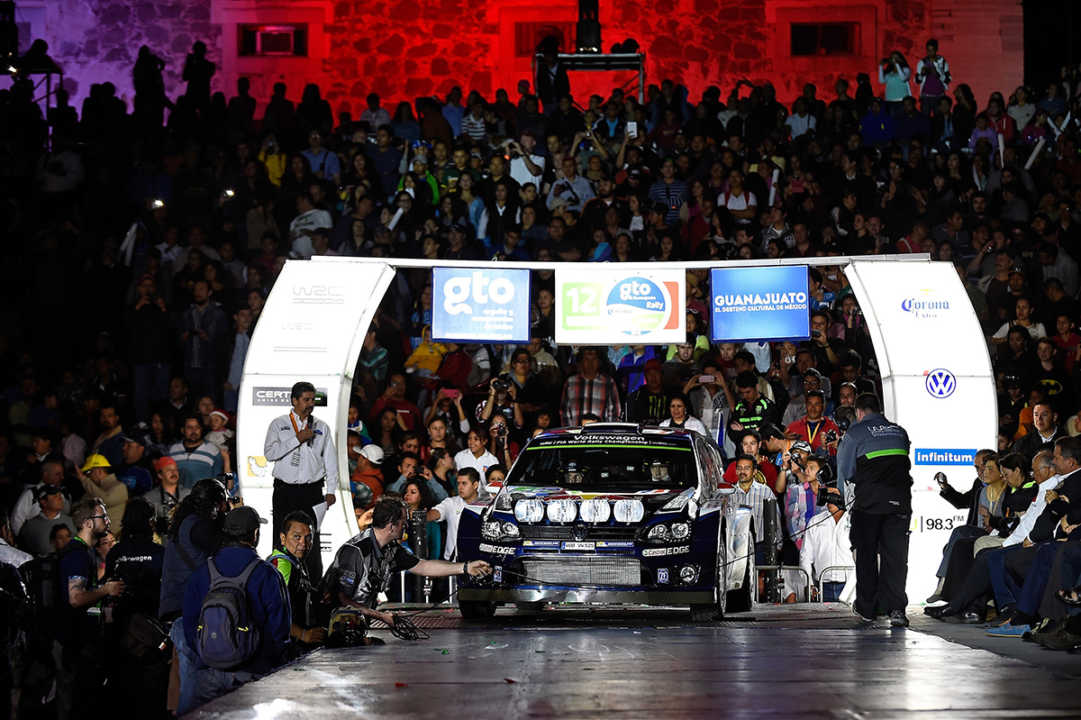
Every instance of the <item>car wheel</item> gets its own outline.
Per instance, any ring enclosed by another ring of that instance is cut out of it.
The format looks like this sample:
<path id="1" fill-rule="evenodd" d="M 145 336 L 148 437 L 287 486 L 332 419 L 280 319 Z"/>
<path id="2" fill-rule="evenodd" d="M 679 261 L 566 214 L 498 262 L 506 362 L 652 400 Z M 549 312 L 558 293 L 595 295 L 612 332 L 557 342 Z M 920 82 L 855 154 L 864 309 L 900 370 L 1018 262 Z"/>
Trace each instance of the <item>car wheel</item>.
<path id="1" fill-rule="evenodd" d="M 757 573 L 754 568 L 754 564 L 753 545 L 752 545 L 751 555 L 748 559 L 747 567 L 745 571 L 745 577 L 742 589 L 726 592 L 726 612 L 743 612 L 750 611 L 753 605 L 752 582 L 757 582 Z"/>
<path id="2" fill-rule="evenodd" d="M 496 606 L 494 602 L 484 601 L 459 601 L 459 609 L 462 617 L 466 620 L 480 620 L 489 619 L 494 616 L 496 610 Z"/>

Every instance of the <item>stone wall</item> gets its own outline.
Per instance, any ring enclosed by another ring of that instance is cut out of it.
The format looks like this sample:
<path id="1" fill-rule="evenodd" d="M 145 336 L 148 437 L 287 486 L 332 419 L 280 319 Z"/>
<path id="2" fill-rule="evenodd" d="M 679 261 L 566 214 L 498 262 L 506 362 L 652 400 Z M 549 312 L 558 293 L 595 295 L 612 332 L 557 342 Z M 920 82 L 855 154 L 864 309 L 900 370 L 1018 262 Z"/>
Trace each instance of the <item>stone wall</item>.
<path id="1" fill-rule="evenodd" d="M 1023 63 L 1017 0 L 764 0 L 600 0 L 604 47 L 633 36 L 647 55 L 647 83 L 669 78 L 687 85 L 695 99 L 707 85 L 717 84 L 726 95 L 739 78 L 773 82 L 782 101 L 795 97 L 805 81 L 816 82 L 821 97 L 829 97 L 836 78 L 866 71 L 874 80 L 877 59 L 894 48 L 904 52 L 914 66 L 926 37 L 939 33 L 944 56 L 957 58 L 955 80 L 972 84 L 981 101 L 992 86 L 1008 91 L 1020 80 Z M 498 86 L 513 93 L 517 80 L 530 77 L 529 59 L 515 54 L 514 30 L 517 23 L 574 23 L 577 0 L 404 0 L 307 0 L 305 5 L 326 7 L 325 41 L 311 48 L 322 76 L 309 78 L 319 83 L 336 110 L 360 111 L 367 92 L 379 92 L 389 107 L 397 100 L 447 92 L 452 85 L 478 90 L 490 98 Z M 44 34 L 78 102 L 93 82 L 112 81 L 130 104 L 132 64 L 140 46 L 145 43 L 168 61 L 165 80 L 170 97 L 184 91 L 180 77 L 186 52 L 197 38 L 206 41 L 220 70 L 214 89 L 231 89 L 238 71 L 235 59 L 221 57 L 222 40 L 235 31 L 230 8 L 243 5 L 281 14 L 291 6 L 278 0 L 21 0 L 20 6 L 37 6 L 46 18 Z M 859 54 L 845 59 L 788 57 L 788 21 L 839 20 L 858 17 L 864 34 Z M 572 79 L 575 95 L 606 91 L 617 84 L 632 84 L 634 74 L 576 74 Z M 978 17 L 979 50 L 964 31 Z M 976 63 L 973 52 L 989 55 L 990 63 Z M 268 77 L 275 75 L 275 59 L 266 59 Z M 297 99 L 302 88 L 290 81 L 290 96 Z"/>
<path id="2" fill-rule="evenodd" d="M 20 0 L 19 5 L 38 5 L 42 11 L 44 24 L 38 23 L 32 28 L 35 37 L 44 37 L 49 43 L 51 55 L 65 71 L 65 86 L 72 94 L 72 101 L 77 104 L 85 97 L 92 83 L 112 82 L 117 88 L 117 95 L 125 99 L 130 110 L 132 106 L 132 69 L 140 47 L 145 44 L 168 63 L 163 75 L 170 98 L 184 91 L 181 76 L 185 58 L 195 40 L 202 40 L 208 45 L 208 57 L 220 67 L 221 59 L 219 49 L 222 26 L 210 23 L 210 0 Z"/>

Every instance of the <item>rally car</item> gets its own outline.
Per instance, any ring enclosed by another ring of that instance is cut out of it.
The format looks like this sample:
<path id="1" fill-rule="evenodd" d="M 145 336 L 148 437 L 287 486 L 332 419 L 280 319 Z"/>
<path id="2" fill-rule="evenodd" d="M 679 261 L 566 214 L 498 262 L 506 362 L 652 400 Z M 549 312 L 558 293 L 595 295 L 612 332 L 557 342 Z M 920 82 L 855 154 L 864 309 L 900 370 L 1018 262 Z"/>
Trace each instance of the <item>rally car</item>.
<path id="1" fill-rule="evenodd" d="M 490 617 L 501 603 L 536 608 L 548 603 L 622 604 L 690 607 L 693 619 L 701 621 L 750 607 L 754 560 L 750 510 L 736 506 L 731 489 L 722 489 L 723 462 L 716 444 L 688 430 L 612 423 L 554 430 L 536 436 L 525 446 L 495 498 L 487 504 L 472 504 L 463 511 L 458 532 L 458 557 L 487 559 L 494 572 L 484 579 L 465 579 L 457 595 L 462 616 L 472 619 Z"/>

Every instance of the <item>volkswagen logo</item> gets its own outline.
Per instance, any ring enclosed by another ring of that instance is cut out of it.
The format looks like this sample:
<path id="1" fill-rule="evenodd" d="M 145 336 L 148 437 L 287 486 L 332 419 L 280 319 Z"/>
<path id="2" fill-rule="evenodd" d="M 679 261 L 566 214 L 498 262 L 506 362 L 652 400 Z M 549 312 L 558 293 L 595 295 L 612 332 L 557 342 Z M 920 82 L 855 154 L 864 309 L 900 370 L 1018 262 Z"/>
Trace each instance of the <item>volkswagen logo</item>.
<path id="1" fill-rule="evenodd" d="M 946 398 L 952 395 L 956 389 L 957 381 L 954 375 L 948 370 L 939 368 L 930 371 L 926 374 L 925 381 L 925 388 L 930 395 L 935 398 L 942 399 Z"/>

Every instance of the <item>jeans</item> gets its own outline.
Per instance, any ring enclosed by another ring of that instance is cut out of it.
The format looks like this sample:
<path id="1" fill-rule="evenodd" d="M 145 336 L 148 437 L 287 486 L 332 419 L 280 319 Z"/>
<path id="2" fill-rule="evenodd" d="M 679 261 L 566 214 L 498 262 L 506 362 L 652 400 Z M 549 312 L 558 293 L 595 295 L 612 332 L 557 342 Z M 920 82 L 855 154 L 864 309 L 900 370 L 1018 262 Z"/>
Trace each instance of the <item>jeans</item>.
<path id="1" fill-rule="evenodd" d="M 180 690 L 177 711 L 177 717 L 183 715 L 196 707 L 197 679 L 197 671 L 199 660 L 194 649 L 189 647 L 183 629 L 183 618 L 177 618 L 173 623 L 170 632 L 170 638 L 175 648 L 179 662 L 178 674 L 180 682 Z"/>
<path id="2" fill-rule="evenodd" d="M 193 704 L 190 709 L 195 709 L 259 677 L 253 673 L 241 671 L 226 671 L 203 667 L 198 669 L 195 674 L 192 700 Z M 182 712 L 178 707 L 178 716 Z"/>

